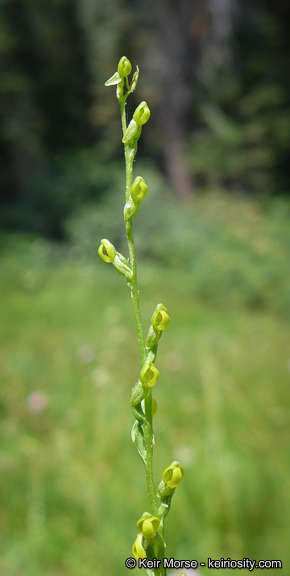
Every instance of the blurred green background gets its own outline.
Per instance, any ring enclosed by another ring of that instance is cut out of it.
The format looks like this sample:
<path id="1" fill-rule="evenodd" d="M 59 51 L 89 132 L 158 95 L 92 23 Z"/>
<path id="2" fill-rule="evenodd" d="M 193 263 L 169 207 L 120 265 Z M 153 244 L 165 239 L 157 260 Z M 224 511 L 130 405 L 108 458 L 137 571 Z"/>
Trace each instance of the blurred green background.
<path id="1" fill-rule="evenodd" d="M 96 256 L 100 238 L 107 237 L 126 254 L 123 214 L 124 171 L 119 112 L 113 89 L 103 87 L 123 53 L 142 69 L 138 89 L 127 109 L 130 116 L 141 99 L 146 99 L 153 115 L 142 134 L 134 171 L 147 181 L 150 190 L 134 222 L 138 257 L 141 306 L 145 332 L 157 302 L 167 305 L 172 320 L 159 345 L 158 364 L 161 374 L 156 390 L 158 409 L 155 419 L 155 484 L 173 458 L 181 461 L 187 473 L 174 499 L 166 530 L 169 556 L 179 559 L 282 559 L 284 575 L 289 573 L 290 508 L 289 343 L 290 292 L 289 255 L 290 234 L 289 171 L 290 116 L 289 107 L 289 6 L 286 1 L 268 2 L 160 1 L 100 0 L 1 0 L 0 5 L 0 209 L 0 375 L 0 573 L 9 576 L 80 576 L 128 574 L 125 563 L 136 535 L 135 523 L 148 505 L 143 465 L 129 437 L 133 418 L 128 400 L 139 371 L 138 352 L 131 301 L 125 280 Z"/>

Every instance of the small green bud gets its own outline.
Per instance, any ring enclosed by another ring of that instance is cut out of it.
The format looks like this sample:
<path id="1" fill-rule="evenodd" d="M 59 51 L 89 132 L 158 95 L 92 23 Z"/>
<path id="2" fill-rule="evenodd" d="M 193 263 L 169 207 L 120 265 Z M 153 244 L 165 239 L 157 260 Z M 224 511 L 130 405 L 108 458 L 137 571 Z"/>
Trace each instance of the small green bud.
<path id="1" fill-rule="evenodd" d="M 139 104 L 133 115 L 133 118 L 139 126 L 144 124 L 149 120 L 150 116 L 150 110 L 146 102 L 144 101 Z"/>
<path id="2" fill-rule="evenodd" d="M 133 76 L 130 86 L 130 93 L 132 93 L 136 88 L 139 76 L 139 69 L 137 65 L 137 69 Z"/>
<path id="3" fill-rule="evenodd" d="M 130 192 L 132 198 L 134 202 L 138 202 L 145 198 L 146 195 L 148 191 L 148 185 L 147 187 L 145 180 L 141 177 L 139 176 L 135 178 L 135 179 Z"/>
<path id="4" fill-rule="evenodd" d="M 140 559 L 144 559 L 147 558 L 145 548 L 144 550 L 143 543 L 143 539 L 142 534 L 138 534 L 138 535 L 134 543 L 132 548 L 132 552 L 137 561 L 140 557 Z"/>
<path id="5" fill-rule="evenodd" d="M 184 473 L 184 469 L 178 461 L 173 461 L 169 467 L 167 467 L 163 473 L 162 477 L 163 481 L 167 484 L 169 488 L 173 488 L 177 487 L 180 483 L 183 477 Z"/>
<path id="6" fill-rule="evenodd" d="M 168 325 L 170 321 L 170 317 L 169 316 L 168 311 L 162 304 L 158 304 L 156 308 L 152 317 L 151 322 L 154 328 L 157 330 L 163 331 Z"/>
<path id="7" fill-rule="evenodd" d="M 134 202 L 134 200 L 130 197 L 128 202 L 126 202 L 124 209 L 124 220 L 126 221 L 133 217 L 138 213 L 140 205 L 140 202 Z"/>
<path id="8" fill-rule="evenodd" d="M 160 372 L 158 370 L 155 366 L 153 362 L 148 362 L 150 363 L 145 364 L 142 369 L 140 374 L 140 378 L 141 382 L 144 387 L 149 388 L 153 387 L 157 382 L 160 376 Z"/>
<path id="9" fill-rule="evenodd" d="M 119 61 L 117 70 L 122 79 L 123 78 L 127 76 L 131 73 L 132 67 L 131 63 L 124 55 Z"/>
<path id="10" fill-rule="evenodd" d="M 156 517 L 147 512 L 146 511 L 138 521 L 136 525 L 137 528 L 139 532 L 141 532 L 144 537 L 148 539 L 153 538 L 155 537 L 160 525 L 160 520 Z"/>
<path id="11" fill-rule="evenodd" d="M 106 239 L 102 239 L 98 251 L 98 253 L 102 260 L 108 263 L 112 263 L 116 255 L 116 250 L 113 244 L 109 242 L 110 241 Z"/>

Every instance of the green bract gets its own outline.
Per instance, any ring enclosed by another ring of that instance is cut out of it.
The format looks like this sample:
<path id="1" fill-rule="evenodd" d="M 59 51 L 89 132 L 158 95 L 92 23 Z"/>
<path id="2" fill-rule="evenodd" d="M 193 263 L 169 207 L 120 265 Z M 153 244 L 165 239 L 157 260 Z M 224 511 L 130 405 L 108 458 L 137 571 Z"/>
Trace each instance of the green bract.
<path id="1" fill-rule="evenodd" d="M 140 202 L 134 202 L 132 198 L 130 197 L 128 202 L 126 202 L 124 209 L 124 220 L 126 221 L 133 217 L 138 213 L 140 205 Z"/>
<path id="2" fill-rule="evenodd" d="M 148 392 L 148 387 L 145 387 L 139 379 L 134 386 L 132 390 L 131 399 L 130 398 L 130 403 L 134 406 L 138 405 L 146 396 Z"/>
<path id="3" fill-rule="evenodd" d="M 132 119 L 129 125 L 124 134 L 122 141 L 125 145 L 133 140 L 138 140 L 141 134 L 142 127 L 138 125 L 136 121 Z"/>

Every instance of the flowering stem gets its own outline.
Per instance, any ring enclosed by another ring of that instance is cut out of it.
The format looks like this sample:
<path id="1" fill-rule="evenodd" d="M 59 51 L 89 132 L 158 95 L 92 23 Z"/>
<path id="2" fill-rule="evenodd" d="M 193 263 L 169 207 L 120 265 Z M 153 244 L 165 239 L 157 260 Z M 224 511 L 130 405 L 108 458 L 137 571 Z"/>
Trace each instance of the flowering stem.
<path id="1" fill-rule="evenodd" d="M 145 101 L 141 102 L 136 109 L 128 126 L 126 119 L 126 99 L 135 89 L 138 81 L 139 71 L 138 66 L 130 84 L 128 78 L 132 68 L 130 61 L 125 56 L 120 59 L 117 71 L 105 84 L 106 86 L 117 85 L 117 96 L 120 106 L 124 148 L 126 173 L 126 202 L 124 208 L 124 216 L 129 255 L 129 261 L 120 253 L 108 239 L 102 239 L 98 251 L 99 255 L 103 261 L 113 264 L 114 268 L 127 279 L 127 283 L 130 288 L 137 329 L 141 368 L 140 375 L 132 390 L 130 402 L 136 419 L 132 429 L 132 441 L 136 443 L 139 454 L 144 462 L 151 513 L 145 511 L 136 526 L 139 533 L 133 545 L 132 552 L 136 559 L 142 558 L 146 559 L 153 555 L 162 562 L 160 567 L 152 569 L 146 568 L 148 576 L 166 576 L 166 569 L 163 565 L 163 561 L 165 549 L 164 534 L 164 520 L 169 510 L 172 497 L 176 487 L 182 479 L 184 470 L 180 463 L 174 460 L 164 471 L 156 495 L 153 478 L 153 445 L 154 439 L 152 421 L 153 416 L 156 411 L 156 402 L 152 398 L 152 388 L 158 381 L 160 374 L 154 363 L 156 357 L 159 339 L 170 321 L 168 312 L 164 305 L 160 303 L 155 308 L 145 343 L 141 319 L 137 278 L 137 269 L 133 229 L 133 218 L 138 212 L 141 202 L 147 194 L 148 187 L 145 181 L 141 176 L 137 176 L 132 185 L 133 165 L 134 159 L 137 152 L 137 144 L 142 131 L 142 127 L 148 120 L 150 116 L 150 109 Z"/>
<path id="2" fill-rule="evenodd" d="M 141 368 L 144 366 L 146 359 L 146 352 L 142 327 L 139 299 L 139 294 L 137 280 L 137 267 L 136 260 L 132 218 L 129 218 L 126 223 L 126 234 L 129 252 L 129 256 L 132 272 L 132 277 L 130 281 L 130 286 L 136 322 L 140 356 Z M 144 425 L 144 444 L 146 451 L 146 458 L 145 467 L 147 486 L 152 515 L 157 515 L 157 507 L 153 477 L 153 468 L 152 464 L 153 454 L 153 440 L 152 417 L 152 394 L 150 389 L 145 400 L 145 418 L 146 422 Z M 128 201 L 132 185 L 133 163 L 135 155 L 135 151 L 130 144 L 124 144 L 126 171 L 126 201 Z M 127 128 L 125 105 L 126 97 L 119 97 L 123 136 Z"/>

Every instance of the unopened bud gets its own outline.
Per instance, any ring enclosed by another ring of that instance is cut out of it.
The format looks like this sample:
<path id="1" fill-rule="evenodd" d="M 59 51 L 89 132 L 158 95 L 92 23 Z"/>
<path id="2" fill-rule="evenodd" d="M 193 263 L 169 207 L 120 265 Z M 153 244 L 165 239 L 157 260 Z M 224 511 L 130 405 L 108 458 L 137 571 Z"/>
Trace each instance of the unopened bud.
<path id="1" fill-rule="evenodd" d="M 139 104 L 133 115 L 133 119 L 135 120 L 138 125 L 143 125 L 149 120 L 150 116 L 150 110 L 146 102 L 144 101 Z"/>
<path id="2" fill-rule="evenodd" d="M 118 64 L 118 72 L 122 79 L 123 78 L 127 76 L 131 73 L 132 67 L 131 63 L 124 55 L 120 60 Z"/>

